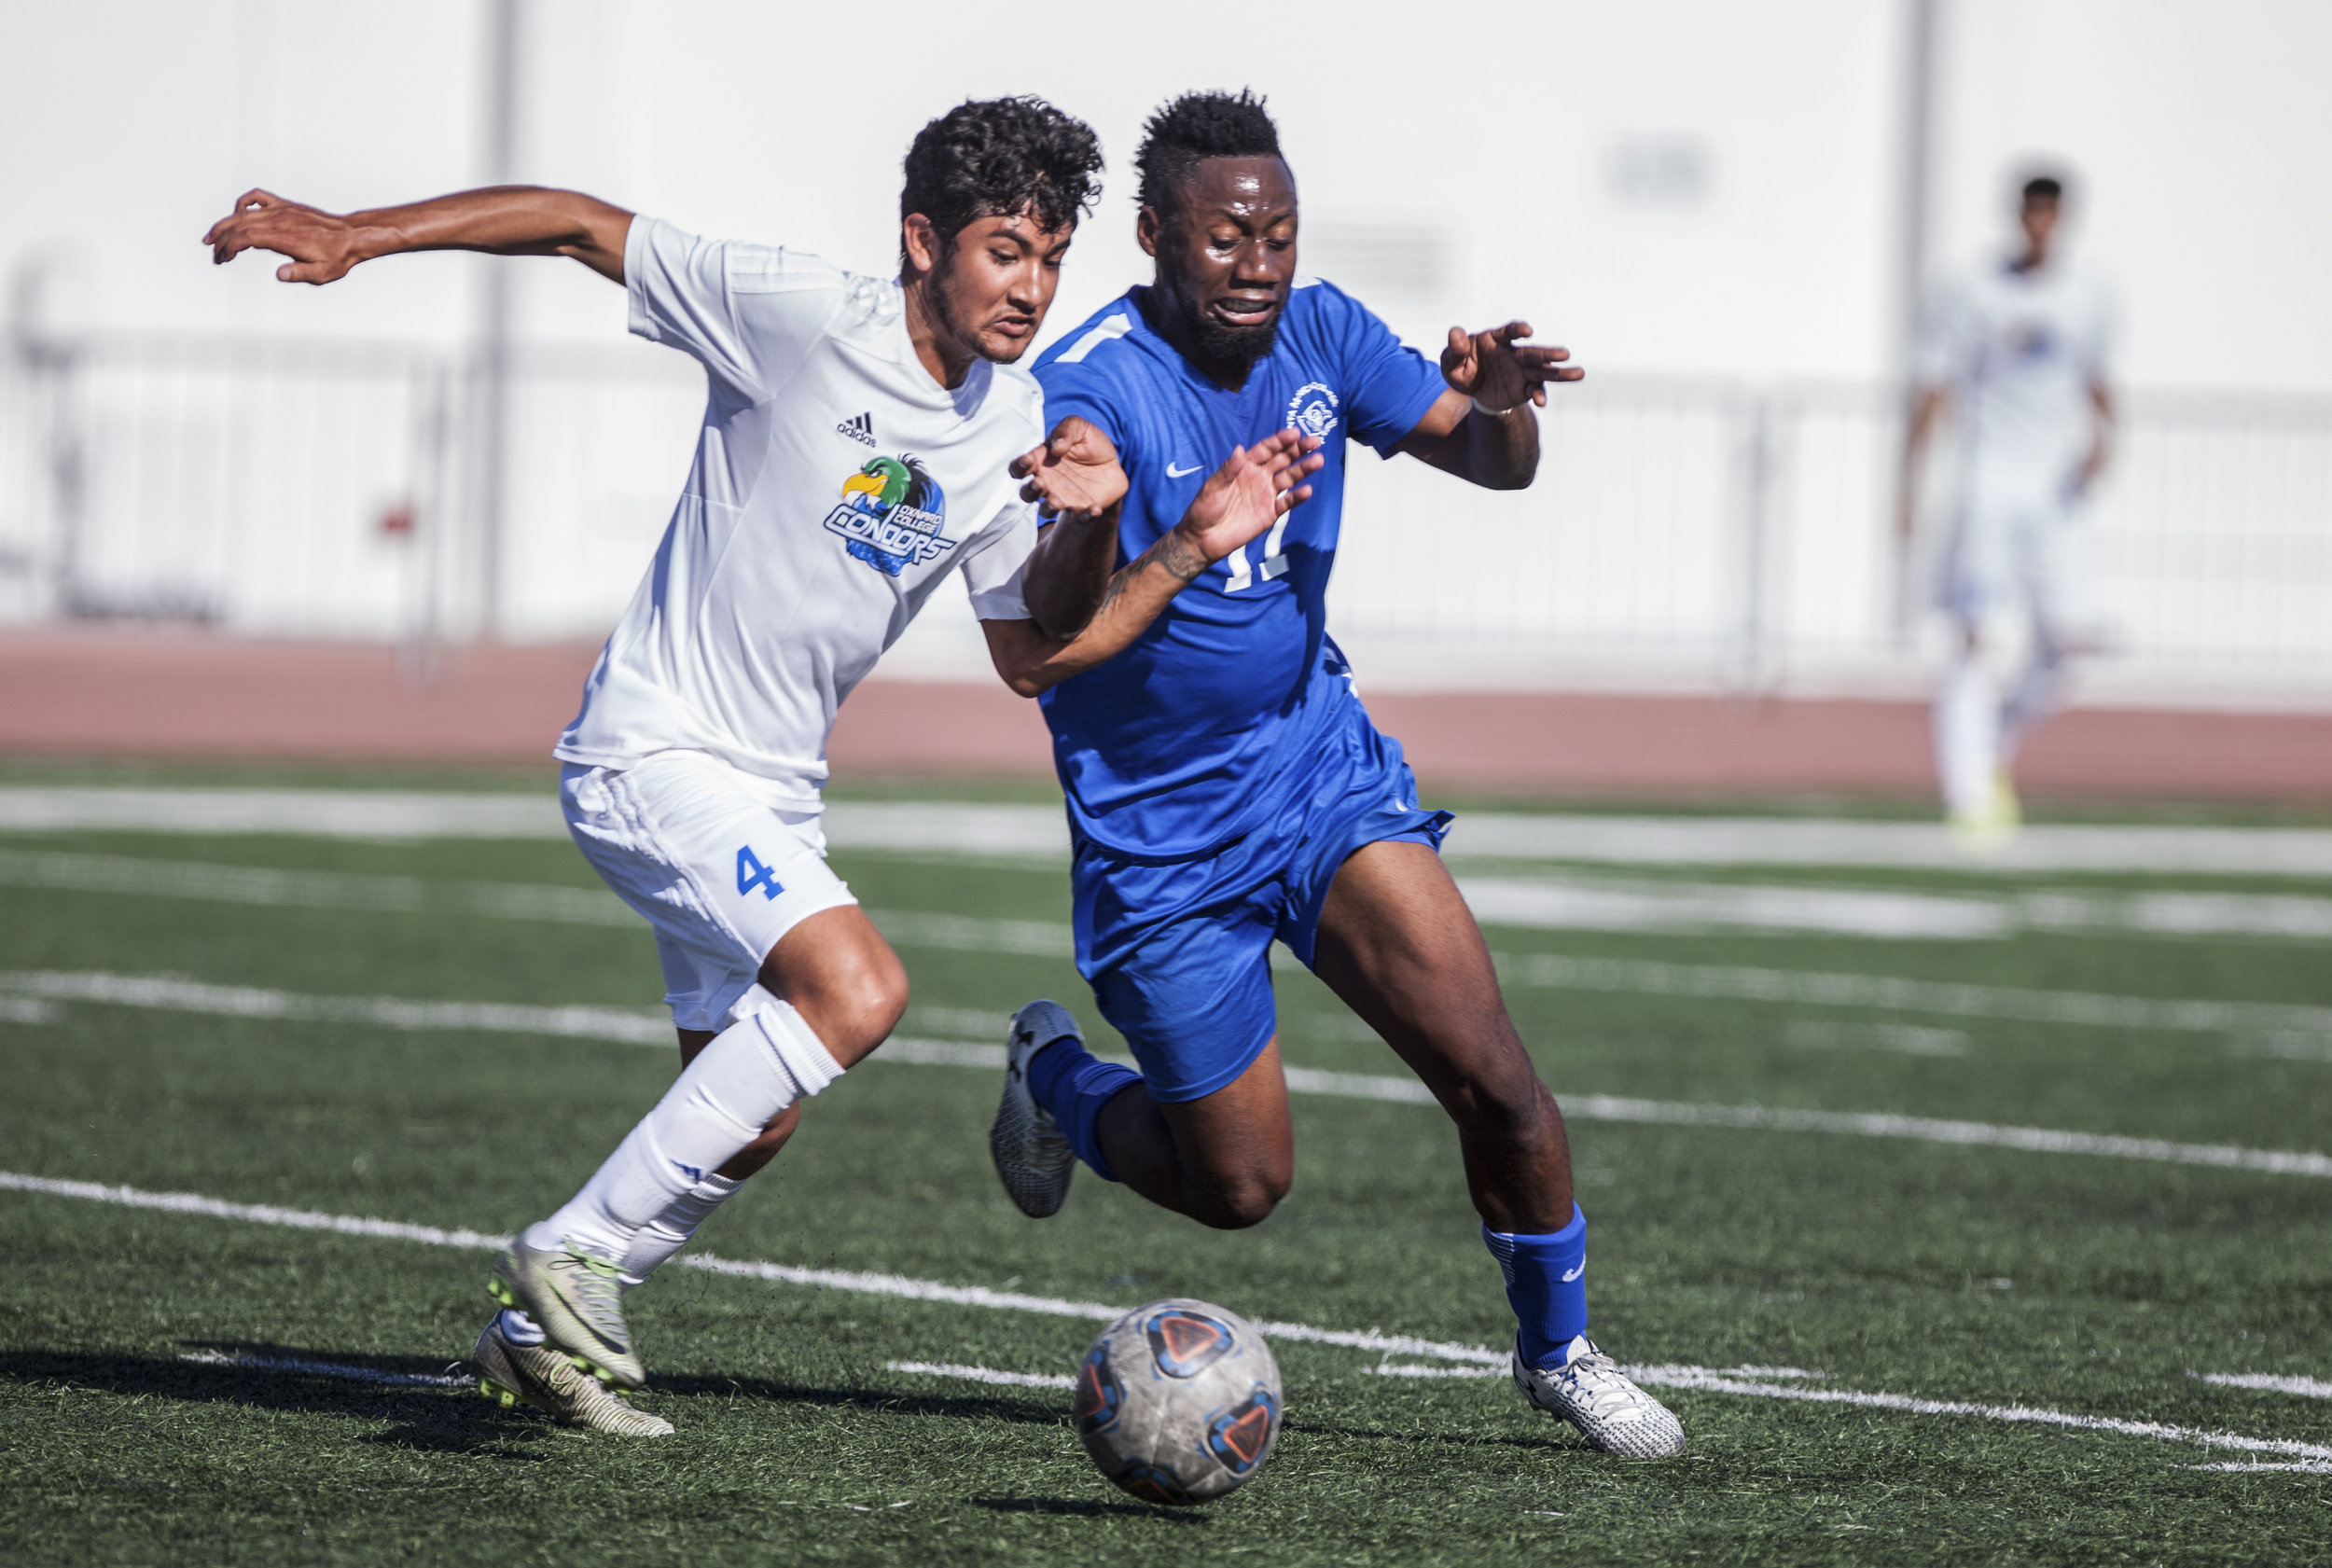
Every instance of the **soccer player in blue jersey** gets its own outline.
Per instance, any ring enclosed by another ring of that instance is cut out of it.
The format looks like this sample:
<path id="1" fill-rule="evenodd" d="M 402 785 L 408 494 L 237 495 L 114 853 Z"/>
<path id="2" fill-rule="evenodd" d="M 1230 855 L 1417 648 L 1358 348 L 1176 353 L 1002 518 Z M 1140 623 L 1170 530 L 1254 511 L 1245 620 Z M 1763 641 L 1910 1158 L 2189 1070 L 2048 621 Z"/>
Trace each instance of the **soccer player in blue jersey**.
<path id="1" fill-rule="evenodd" d="M 1507 1016 L 1483 937 L 1437 852 L 1451 814 L 1423 807 L 1398 742 L 1373 728 L 1324 620 L 1350 441 L 1415 458 L 1488 489 L 1519 489 L 1534 479 L 1547 384 L 1580 375 L 1520 322 L 1474 335 L 1453 328 L 1437 367 L 1332 284 L 1298 276 L 1298 192 L 1264 104 L 1245 92 L 1187 94 L 1150 119 L 1140 153 L 1139 239 L 1156 271 L 1041 356 L 1036 371 L 1055 434 L 1030 483 L 1065 508 L 1030 562 L 1029 608 L 1047 634 L 1072 637 L 1102 604 L 1117 615 L 1125 573 L 1165 569 L 1187 583 L 1123 652 L 1042 692 L 1073 827 L 1076 955 L 1103 1015 L 1131 1041 L 1141 1073 L 1092 1058 L 1067 1010 L 1041 1000 L 1017 1013 L 992 1150 L 1007 1191 L 1034 1217 L 1059 1210 L 1076 1161 L 1205 1225 L 1239 1228 L 1262 1221 L 1291 1186 L 1292 1138 L 1267 957 L 1281 940 L 1402 1056 L 1457 1123 L 1469 1187 L 1519 1320 L 1513 1375 L 1531 1402 L 1573 1422 L 1598 1450 L 1647 1459 L 1682 1452 L 1682 1427 L 1586 1337 L 1584 1237 L 1562 1117 Z M 1289 429 L 1321 441 L 1310 500 L 1219 561 L 1180 547 L 1173 531 L 1204 480 L 1232 451 Z M 1111 513 L 1078 490 L 1115 455 L 1129 491 Z"/>

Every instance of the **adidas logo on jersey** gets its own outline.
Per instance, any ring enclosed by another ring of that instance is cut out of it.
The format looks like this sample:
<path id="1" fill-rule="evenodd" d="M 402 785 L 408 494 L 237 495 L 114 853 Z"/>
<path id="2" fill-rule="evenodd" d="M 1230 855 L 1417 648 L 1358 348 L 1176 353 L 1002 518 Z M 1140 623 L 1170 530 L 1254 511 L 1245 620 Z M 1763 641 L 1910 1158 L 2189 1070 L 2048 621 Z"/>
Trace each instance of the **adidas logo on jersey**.
<path id="1" fill-rule="evenodd" d="M 871 448 L 876 445 L 870 412 L 863 412 L 854 418 L 838 423 L 836 429 L 838 433 Z"/>

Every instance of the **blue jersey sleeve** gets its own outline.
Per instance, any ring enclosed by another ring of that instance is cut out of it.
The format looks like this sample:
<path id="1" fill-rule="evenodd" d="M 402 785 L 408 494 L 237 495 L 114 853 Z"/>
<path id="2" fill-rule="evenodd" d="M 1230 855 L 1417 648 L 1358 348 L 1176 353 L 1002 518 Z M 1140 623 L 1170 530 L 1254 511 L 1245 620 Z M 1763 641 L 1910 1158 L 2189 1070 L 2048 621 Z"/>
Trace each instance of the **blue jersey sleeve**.
<path id="1" fill-rule="evenodd" d="M 1064 419 L 1075 415 L 1090 421 L 1108 437 L 1122 457 L 1130 448 L 1122 409 L 1125 401 L 1109 376 L 1097 368 L 1083 362 L 1056 362 L 1039 365 L 1034 373 L 1044 392 L 1044 423 L 1048 434 Z"/>
<path id="2" fill-rule="evenodd" d="M 1383 455 L 1412 431 L 1448 386 L 1437 363 L 1403 342 L 1369 310 L 1331 284 L 1320 283 L 1323 325 L 1331 332 L 1340 352 L 1350 436 Z"/>

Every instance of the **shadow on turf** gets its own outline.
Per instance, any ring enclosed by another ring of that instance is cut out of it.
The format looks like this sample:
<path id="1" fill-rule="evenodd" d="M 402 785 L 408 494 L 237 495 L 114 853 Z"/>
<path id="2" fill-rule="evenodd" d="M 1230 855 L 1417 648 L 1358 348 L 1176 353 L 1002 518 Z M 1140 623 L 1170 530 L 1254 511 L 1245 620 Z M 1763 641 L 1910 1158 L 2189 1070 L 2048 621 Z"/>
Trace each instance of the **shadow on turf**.
<path id="1" fill-rule="evenodd" d="M 746 1396 L 776 1402 L 959 1419 L 978 1419 L 1051 1426 L 1066 1424 L 1066 1409 L 1000 1397 L 910 1395 L 870 1389 L 810 1387 L 749 1377 L 659 1374 L 652 1379 L 652 1391 L 688 1396 Z"/>
<path id="2" fill-rule="evenodd" d="M 404 1424 L 361 1440 L 398 1446 L 463 1451 L 492 1448 L 515 1437 L 553 1430 L 547 1422 L 527 1417 L 514 1419 L 462 1390 L 370 1385 L 321 1375 L 120 1353 L 22 1351 L 0 1353 L 0 1374 L 29 1382 L 51 1382 L 128 1395 L 160 1396 L 199 1403 L 229 1403 L 273 1410 L 387 1418 Z M 338 1351 L 248 1342 L 186 1341 L 191 1348 L 286 1360 L 326 1362 L 385 1372 L 437 1374 L 448 1369 L 445 1358 L 363 1355 Z M 506 1450 L 507 1457 L 536 1457 Z"/>
<path id="3" fill-rule="evenodd" d="M 1001 1513 L 1038 1513 L 1060 1516 L 1096 1518 L 1106 1517 L 1135 1517 L 1149 1518 L 1187 1525 L 1209 1522 L 1193 1511 L 1136 1503 L 1111 1503 L 1055 1498 L 1011 1498 L 991 1497 L 970 1499 L 976 1506 Z"/>

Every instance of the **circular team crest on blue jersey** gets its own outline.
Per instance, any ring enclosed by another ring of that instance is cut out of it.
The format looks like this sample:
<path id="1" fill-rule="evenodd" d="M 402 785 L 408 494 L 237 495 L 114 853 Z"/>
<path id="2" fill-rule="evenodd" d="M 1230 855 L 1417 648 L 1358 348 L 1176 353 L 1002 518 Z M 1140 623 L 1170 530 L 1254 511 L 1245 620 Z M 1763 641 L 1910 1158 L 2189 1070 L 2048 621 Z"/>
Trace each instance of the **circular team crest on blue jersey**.
<path id="1" fill-rule="evenodd" d="M 1324 440 L 1339 423 L 1337 395 L 1326 383 L 1312 382 L 1302 386 L 1288 402 L 1286 427 L 1297 429 L 1311 437 Z"/>

